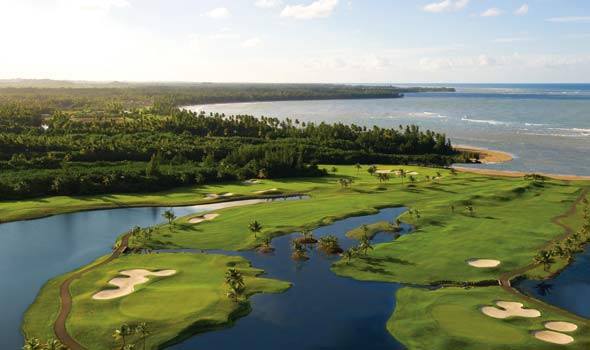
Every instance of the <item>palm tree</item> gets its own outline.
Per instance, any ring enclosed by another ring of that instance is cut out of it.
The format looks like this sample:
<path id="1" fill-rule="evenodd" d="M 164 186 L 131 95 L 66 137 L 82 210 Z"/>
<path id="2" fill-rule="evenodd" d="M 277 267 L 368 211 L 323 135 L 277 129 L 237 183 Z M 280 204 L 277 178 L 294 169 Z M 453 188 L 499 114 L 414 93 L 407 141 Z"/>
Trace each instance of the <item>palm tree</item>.
<path id="1" fill-rule="evenodd" d="M 376 170 L 376 167 L 374 166 L 370 166 L 367 170 L 367 171 L 371 176 L 375 174 Z"/>
<path id="2" fill-rule="evenodd" d="M 291 244 L 294 251 L 292 258 L 296 260 L 307 260 L 308 258 L 306 254 L 307 250 L 304 245 L 303 245 L 296 240 L 292 240 Z"/>
<path id="3" fill-rule="evenodd" d="M 357 250 L 353 247 L 352 247 L 348 249 L 343 253 L 344 257 L 347 261 L 347 264 L 349 264 L 352 258 L 356 256 L 357 254 Z"/>
<path id="4" fill-rule="evenodd" d="M 67 350 L 68 348 L 58 340 L 54 339 L 51 339 L 50 341 L 49 339 L 43 347 L 44 350 Z"/>
<path id="5" fill-rule="evenodd" d="M 360 170 L 362 167 L 358 162 L 357 164 L 356 162 L 355 167 L 357 170 L 357 175 L 359 174 Z"/>
<path id="6" fill-rule="evenodd" d="M 24 347 L 21 349 L 26 350 L 41 350 L 42 348 L 42 346 L 39 340 L 40 339 L 34 338 L 28 338 L 30 339 L 26 339 Z"/>
<path id="7" fill-rule="evenodd" d="M 538 265 L 543 265 L 545 271 L 549 271 L 550 267 L 555 261 L 553 257 L 551 252 L 544 250 L 542 250 L 536 254 L 534 258 L 535 263 L 540 264 Z"/>
<path id="8" fill-rule="evenodd" d="M 140 322 L 135 328 L 135 333 L 139 335 L 139 336 L 142 341 L 143 346 L 143 350 L 147 349 L 146 348 L 146 339 L 150 334 L 151 333 L 146 322 Z"/>
<path id="9" fill-rule="evenodd" d="M 384 182 L 389 181 L 389 175 L 386 173 L 378 173 L 378 176 L 379 182 Z"/>
<path id="10" fill-rule="evenodd" d="M 256 238 L 258 233 L 260 233 L 262 229 L 262 225 L 257 221 L 255 220 L 248 227 L 251 232 L 254 233 L 254 237 Z"/>
<path id="11" fill-rule="evenodd" d="M 320 238 L 319 241 L 318 249 L 324 251 L 329 254 L 334 254 L 341 253 L 342 249 L 340 248 L 339 243 L 337 237 L 332 235 L 328 235 L 328 236 Z"/>
<path id="12" fill-rule="evenodd" d="M 234 267 L 227 270 L 225 276 L 225 283 L 229 286 L 229 290 L 227 295 L 231 300 L 237 301 L 242 294 L 245 288 L 245 283 L 242 274 Z"/>
<path id="13" fill-rule="evenodd" d="M 358 248 L 358 251 L 362 252 L 363 255 L 367 255 L 368 250 L 371 249 L 372 251 L 373 247 L 367 234 L 364 234 L 364 235 L 360 241 Z"/>
<path id="14" fill-rule="evenodd" d="M 412 184 L 413 183 L 416 181 L 416 178 L 412 175 L 409 176 L 409 180 Z"/>
<path id="15" fill-rule="evenodd" d="M 161 216 L 168 220 L 168 223 L 171 225 L 173 225 L 173 221 L 176 219 L 176 215 L 174 214 L 173 210 L 169 209 L 170 210 L 166 210 Z"/>
<path id="16" fill-rule="evenodd" d="M 398 172 L 399 175 L 397 175 L 401 178 L 402 182 L 402 186 L 404 183 L 404 179 L 407 175 L 404 169 L 399 169 Z"/>
<path id="17" fill-rule="evenodd" d="M 121 349 L 124 349 L 126 345 L 126 337 L 131 335 L 132 333 L 132 328 L 127 324 L 122 324 L 119 328 L 114 331 L 113 336 L 116 340 L 122 339 L 122 344 Z"/>

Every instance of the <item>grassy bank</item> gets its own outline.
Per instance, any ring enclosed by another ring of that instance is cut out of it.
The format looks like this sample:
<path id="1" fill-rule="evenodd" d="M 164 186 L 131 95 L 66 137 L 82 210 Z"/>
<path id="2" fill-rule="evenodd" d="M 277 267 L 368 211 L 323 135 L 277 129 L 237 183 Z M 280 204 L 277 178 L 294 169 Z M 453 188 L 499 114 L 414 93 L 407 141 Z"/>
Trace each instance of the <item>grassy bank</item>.
<path id="1" fill-rule="evenodd" d="M 208 254 L 176 253 L 171 254 L 127 255 L 88 273 L 74 283 L 71 288 L 74 306 L 67 325 L 70 335 L 81 344 L 92 350 L 107 350 L 115 348 L 119 343 L 112 337 L 114 330 L 124 323 L 132 324 L 142 322 L 147 322 L 152 333 L 147 339 L 147 349 L 156 349 L 159 344 L 182 338 L 185 331 L 190 329 L 192 334 L 209 329 L 228 326 L 236 316 L 247 314 L 249 307 L 247 301 L 236 303 L 226 297 L 227 288 L 224 284 L 224 275 L 229 267 L 236 265 L 245 278 L 246 294 L 282 292 L 289 287 L 289 283 L 256 277 L 262 271 L 248 267 L 249 263 L 242 258 Z M 59 308 L 58 287 L 67 275 L 48 281 L 35 302 L 26 313 L 23 328 L 24 335 L 45 339 L 54 338 L 53 323 Z M 155 270 L 170 269 L 178 271 L 175 275 L 167 277 L 151 277 L 149 282 L 135 286 L 135 292 L 124 297 L 107 300 L 93 300 L 92 295 L 109 287 L 108 281 L 118 276 L 119 272 L 127 269 L 140 269 Z M 137 342 L 136 338 L 130 337 L 130 341 Z"/>

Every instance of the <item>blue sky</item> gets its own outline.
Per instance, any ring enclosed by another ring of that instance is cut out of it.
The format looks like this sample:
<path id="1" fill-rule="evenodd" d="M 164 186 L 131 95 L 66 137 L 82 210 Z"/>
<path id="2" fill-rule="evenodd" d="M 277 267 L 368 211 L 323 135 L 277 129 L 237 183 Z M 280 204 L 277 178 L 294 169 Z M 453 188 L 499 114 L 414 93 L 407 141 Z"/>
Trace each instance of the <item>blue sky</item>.
<path id="1" fill-rule="evenodd" d="M 40 78 L 94 80 L 170 81 L 333 82 L 353 83 L 536 82 L 590 82 L 590 1 L 584 0 L 231 0 L 0 0 L 0 30 L 3 47 L 0 57 L 0 78 Z"/>

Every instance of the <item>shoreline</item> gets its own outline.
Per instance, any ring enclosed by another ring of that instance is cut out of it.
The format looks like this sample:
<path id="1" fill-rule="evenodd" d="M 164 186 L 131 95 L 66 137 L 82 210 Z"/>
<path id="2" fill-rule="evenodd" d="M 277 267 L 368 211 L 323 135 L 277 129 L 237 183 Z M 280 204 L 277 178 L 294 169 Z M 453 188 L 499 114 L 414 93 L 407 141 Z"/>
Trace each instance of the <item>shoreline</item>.
<path id="1" fill-rule="evenodd" d="M 479 159 L 480 163 L 485 164 L 491 164 L 507 162 L 511 161 L 515 158 L 510 154 L 502 151 L 492 150 L 478 147 L 459 145 L 454 147 L 455 150 L 463 152 L 467 152 L 479 154 L 480 158 Z"/>
<path id="2" fill-rule="evenodd" d="M 461 167 L 453 166 L 453 168 L 459 171 L 464 172 L 477 174 L 484 175 L 501 176 L 510 177 L 523 177 L 528 174 L 536 174 L 541 175 L 548 178 L 556 180 L 575 181 L 590 181 L 590 176 L 568 175 L 559 174 L 537 173 L 531 172 L 513 171 L 501 170 L 485 169 L 475 168 Z"/>

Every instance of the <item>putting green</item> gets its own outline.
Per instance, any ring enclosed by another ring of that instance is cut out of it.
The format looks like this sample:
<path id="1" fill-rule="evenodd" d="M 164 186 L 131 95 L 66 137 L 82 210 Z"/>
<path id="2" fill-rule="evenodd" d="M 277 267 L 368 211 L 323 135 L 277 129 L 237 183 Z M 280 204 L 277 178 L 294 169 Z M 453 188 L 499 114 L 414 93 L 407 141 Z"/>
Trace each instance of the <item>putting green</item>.
<path id="1" fill-rule="evenodd" d="M 514 318 L 502 320 L 488 317 L 479 311 L 481 307 L 492 303 L 499 298 L 503 300 L 519 302 L 513 295 L 506 292 L 499 287 L 473 288 L 469 289 L 455 288 L 444 288 L 433 291 L 419 288 L 406 287 L 399 290 L 397 294 L 397 306 L 393 315 L 387 323 L 388 330 L 410 349 L 528 349 L 532 350 L 557 349 L 554 345 L 535 339 L 531 332 L 544 329 L 544 322 L 556 319 L 572 322 L 576 321 L 557 315 L 550 310 L 541 308 L 542 318 Z M 573 335 L 577 341 L 567 346 L 566 349 L 588 349 L 590 345 L 590 329 L 585 325 Z"/>

